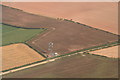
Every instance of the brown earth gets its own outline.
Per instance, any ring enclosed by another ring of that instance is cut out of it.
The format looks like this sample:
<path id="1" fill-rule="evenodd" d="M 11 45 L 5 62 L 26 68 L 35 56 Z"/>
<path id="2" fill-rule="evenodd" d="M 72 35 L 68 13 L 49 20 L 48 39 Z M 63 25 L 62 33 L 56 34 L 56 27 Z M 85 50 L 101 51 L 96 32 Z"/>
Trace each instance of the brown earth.
<path id="1" fill-rule="evenodd" d="M 66 21 L 59 20 L 42 16 L 39 16 L 27 13 L 23 11 L 18 10 L 6 7 L 3 7 L 3 23 L 5 23 L 18 26 L 32 28 L 48 28 L 48 31 L 43 34 L 38 35 L 37 37 L 27 42 L 30 45 L 34 48 L 41 52 L 42 50 L 47 51 L 49 42 L 53 42 L 54 44 L 54 49 L 53 47 L 54 52 L 56 52 L 60 54 L 64 54 L 75 50 L 97 46 L 104 44 L 113 42 L 118 40 L 118 36 L 110 33 L 99 30 L 94 29 L 87 26 L 81 25 L 83 24 L 78 24 Z"/>
<path id="2" fill-rule="evenodd" d="M 120 46 L 113 46 L 115 47 L 111 47 L 103 49 L 90 52 L 92 54 L 102 55 L 105 56 L 109 57 L 116 58 L 120 57 L 118 54 L 118 47 Z"/>
<path id="3" fill-rule="evenodd" d="M 81 23 L 87 24 L 93 27 L 101 29 L 114 33 L 118 34 L 118 3 L 116 2 L 7 2 L 3 3 L 3 4 L 17 8 L 21 9 L 28 12 L 36 14 L 48 16 L 56 18 L 60 17 L 61 18 L 74 19 L 72 20 L 79 21 Z"/>
<path id="4" fill-rule="evenodd" d="M 3 74 L 3 78 L 117 78 L 118 76 L 118 62 L 116 58 L 116 60 L 108 58 L 86 54 L 86 56 L 81 56 L 80 54 L 76 54 L 78 55 L 75 55 L 67 57 L 62 58 L 53 62 L 42 65 L 37 66 L 32 68 L 20 71 L 17 72 L 4 75 Z"/>
<path id="5" fill-rule="evenodd" d="M 2 47 L 1 46 L 0 48 L 2 48 L 2 70 L 6 70 L 12 68 L 20 66 L 31 63 L 45 59 L 45 58 L 35 51 L 30 48 L 26 45 L 21 43 L 17 43 L 19 44 L 14 44 Z"/>

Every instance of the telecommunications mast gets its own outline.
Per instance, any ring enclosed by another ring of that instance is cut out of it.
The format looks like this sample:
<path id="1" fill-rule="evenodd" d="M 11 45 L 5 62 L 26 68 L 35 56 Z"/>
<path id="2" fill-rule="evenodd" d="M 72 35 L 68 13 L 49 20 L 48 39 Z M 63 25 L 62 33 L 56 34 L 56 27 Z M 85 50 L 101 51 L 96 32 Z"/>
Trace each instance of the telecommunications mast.
<path id="1" fill-rule="evenodd" d="M 48 45 L 48 53 L 49 51 L 48 56 L 50 57 L 54 57 L 60 55 L 58 53 L 53 51 L 53 45 L 55 45 L 51 42 L 49 42 Z"/>
<path id="2" fill-rule="evenodd" d="M 48 43 L 48 48 L 49 54 L 50 56 L 53 52 L 53 43 L 51 42 Z"/>

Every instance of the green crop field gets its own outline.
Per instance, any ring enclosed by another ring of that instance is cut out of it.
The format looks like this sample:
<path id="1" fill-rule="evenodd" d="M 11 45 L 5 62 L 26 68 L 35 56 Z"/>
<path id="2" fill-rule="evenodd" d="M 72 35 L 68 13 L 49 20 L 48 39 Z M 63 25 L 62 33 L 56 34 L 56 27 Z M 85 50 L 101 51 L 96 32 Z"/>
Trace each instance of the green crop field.
<path id="1" fill-rule="evenodd" d="M 14 27 L 6 25 L 1 24 L 3 25 L 1 26 L 0 27 L 2 27 L 2 46 L 10 44 L 24 42 L 30 39 L 35 36 L 35 35 L 40 33 L 44 31 L 46 29 L 27 29 Z"/>

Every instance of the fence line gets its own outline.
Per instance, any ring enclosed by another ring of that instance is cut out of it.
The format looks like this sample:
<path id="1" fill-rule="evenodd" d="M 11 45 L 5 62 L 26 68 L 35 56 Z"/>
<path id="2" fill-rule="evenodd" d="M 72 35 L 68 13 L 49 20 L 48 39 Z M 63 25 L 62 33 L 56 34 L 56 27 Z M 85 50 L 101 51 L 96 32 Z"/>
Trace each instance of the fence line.
<path id="1" fill-rule="evenodd" d="M 59 59 L 63 57 L 70 56 L 70 55 L 78 53 L 78 52 L 87 53 L 91 51 L 95 51 L 96 50 L 110 47 L 114 46 L 119 45 L 118 40 L 117 42 L 109 43 L 110 44 L 105 44 L 100 46 L 96 46 L 89 48 L 75 51 L 70 53 L 57 56 L 50 58 L 45 59 L 40 61 L 38 61 L 28 64 L 17 67 L 12 68 L 7 70 L 3 70 L 1 75 L 7 74 L 13 72 L 20 70 L 21 70 L 32 67 L 43 64 L 53 61 L 56 61 L 54 60 Z"/>

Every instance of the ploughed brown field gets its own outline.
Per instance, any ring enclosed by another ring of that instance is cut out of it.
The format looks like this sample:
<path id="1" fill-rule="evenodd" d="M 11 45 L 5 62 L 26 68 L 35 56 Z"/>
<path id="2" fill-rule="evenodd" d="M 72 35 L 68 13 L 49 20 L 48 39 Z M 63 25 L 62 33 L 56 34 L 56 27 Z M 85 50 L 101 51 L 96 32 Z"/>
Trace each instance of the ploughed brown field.
<path id="1" fill-rule="evenodd" d="M 89 55 L 91 54 L 86 54 L 86 56 L 81 56 L 81 54 L 76 54 L 78 55 L 74 55 L 67 57 L 62 58 L 53 62 L 52 62 L 42 65 L 37 66 L 29 69 L 18 71 L 14 73 L 7 74 L 2 76 L 4 78 L 117 78 L 118 76 L 118 62 L 116 58 L 116 60 L 114 59 L 107 58 L 99 56 Z"/>
<path id="2" fill-rule="evenodd" d="M 14 44 L 6 46 L 0 47 L 1 49 L 2 47 L 2 53 L 3 51 L 2 58 L 2 64 L 3 62 L 2 66 L 2 70 L 5 70 L 10 69 L 16 67 L 22 66 L 23 65 L 32 63 L 38 61 L 45 59 L 45 58 L 35 51 L 27 46 L 27 45 L 20 43 L 16 44 Z"/>
<path id="3" fill-rule="evenodd" d="M 9 24 L 22 27 L 33 28 L 46 28 L 49 30 L 45 32 L 44 33 L 39 35 L 31 40 L 27 42 L 28 44 L 40 52 L 45 51 L 47 52 L 48 48 L 48 44 L 49 42 L 53 42 L 54 44 L 54 49 L 53 47 L 54 52 L 56 52 L 60 54 L 64 54 L 70 52 L 78 50 L 95 46 L 98 46 L 104 44 L 110 43 L 118 40 L 118 36 L 116 35 L 99 30 L 85 26 L 81 24 L 74 23 L 67 21 L 59 20 L 43 16 L 39 16 L 27 13 L 23 11 L 10 8 L 6 7 L 3 6 L 3 12 L 2 10 L 3 16 L 3 23 Z"/>
<path id="4" fill-rule="evenodd" d="M 74 19 L 72 20 L 78 21 L 82 23 L 87 24 L 93 27 L 101 29 L 114 33 L 118 34 L 118 3 L 116 2 L 7 2 L 3 3 L 3 4 L 17 8 L 21 9 L 28 12 L 36 14 L 48 16 L 56 18 L 60 17 L 61 18 Z"/>

